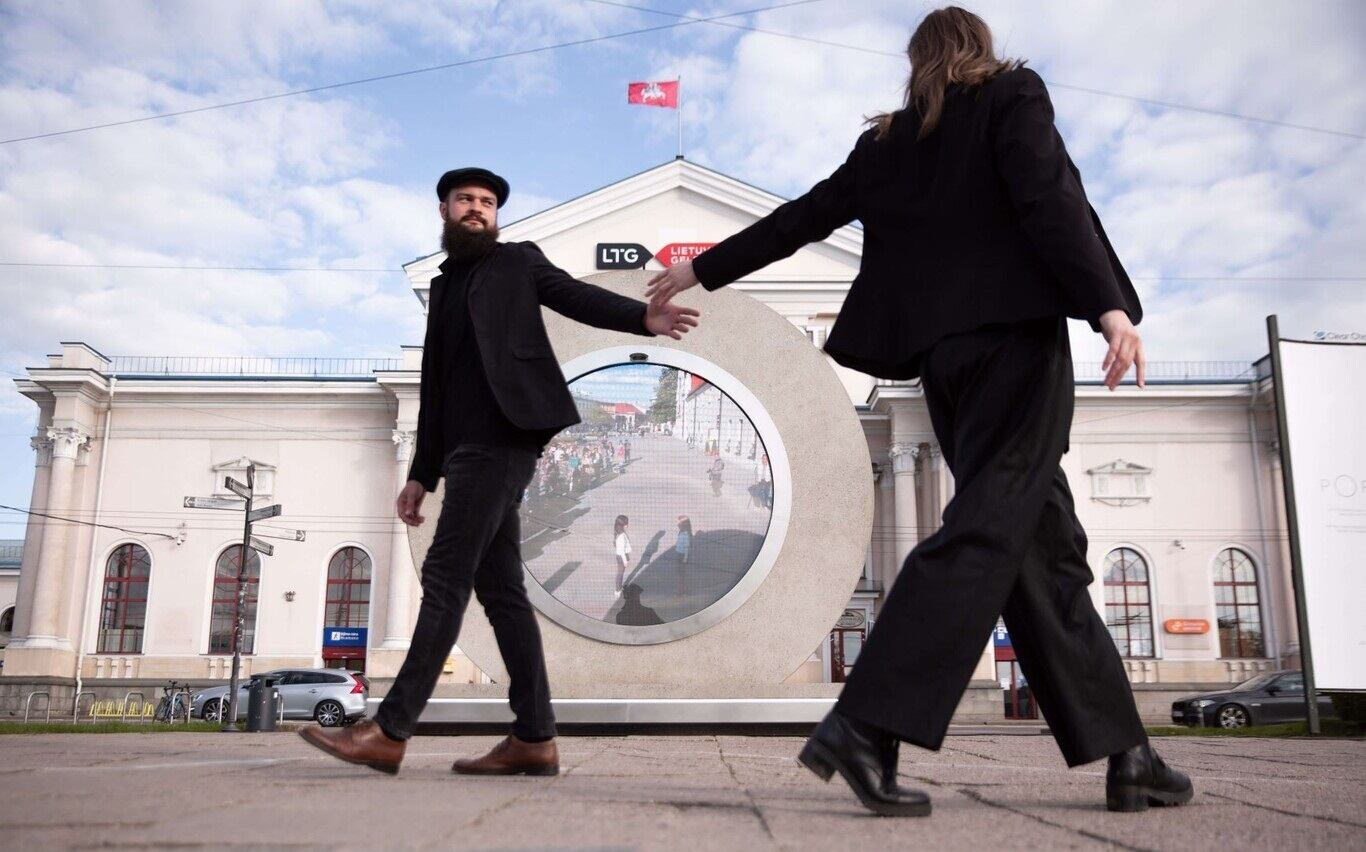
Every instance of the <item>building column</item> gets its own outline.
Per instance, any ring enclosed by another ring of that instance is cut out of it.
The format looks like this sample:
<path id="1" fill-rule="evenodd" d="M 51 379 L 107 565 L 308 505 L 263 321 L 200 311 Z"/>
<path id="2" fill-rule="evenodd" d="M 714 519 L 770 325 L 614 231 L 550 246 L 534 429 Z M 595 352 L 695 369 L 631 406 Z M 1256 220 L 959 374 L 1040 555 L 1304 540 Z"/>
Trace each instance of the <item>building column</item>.
<path id="1" fill-rule="evenodd" d="M 910 552 L 919 541 L 919 529 L 916 488 L 916 462 L 921 454 L 921 445 L 907 442 L 894 442 L 889 450 L 894 476 L 895 549 L 898 574 Z"/>
<path id="2" fill-rule="evenodd" d="M 1275 548 L 1275 562 L 1281 569 L 1273 573 L 1266 569 L 1267 602 L 1263 607 L 1263 617 L 1267 623 L 1274 623 L 1278 648 L 1266 647 L 1267 654 L 1276 658 L 1279 665 L 1297 668 L 1300 664 L 1300 646 L 1296 603 L 1292 572 L 1293 568 L 1287 525 L 1287 511 L 1281 462 L 1279 438 L 1272 438 L 1266 445 L 1271 468 L 1270 487 L 1274 525 L 1261 540 L 1268 543 L 1263 560 L 1270 564 L 1270 549 Z"/>
<path id="3" fill-rule="evenodd" d="M 410 546 L 407 526 L 395 516 L 392 526 L 384 638 L 382 648 L 390 650 L 405 650 L 409 647 L 411 636 L 410 616 L 412 583 L 415 573 Z M 415 430 L 395 429 L 391 435 L 396 449 L 395 496 L 406 484 L 416 436 Z"/>
<path id="4" fill-rule="evenodd" d="M 34 590 L 38 569 L 38 562 L 41 552 L 41 540 L 44 527 L 44 518 L 37 514 L 29 514 L 27 521 L 21 567 L 16 595 L 14 621 L 12 637 L 16 645 L 29 634 Z M 44 434 L 31 437 L 30 444 L 35 452 L 35 469 L 29 504 L 30 510 L 35 513 L 46 511 L 46 501 L 51 475 L 53 441 Z"/>
<path id="5" fill-rule="evenodd" d="M 69 638 L 60 635 L 59 617 L 62 610 L 62 595 L 71 593 L 70 559 L 74 525 L 68 522 L 45 517 L 42 524 L 41 548 L 34 588 L 33 602 L 24 647 L 70 650 Z M 77 426 L 47 427 L 46 438 L 52 441 L 52 462 L 45 513 L 62 517 L 71 517 L 76 460 L 79 449 L 90 441 L 90 436 Z"/>
<path id="6" fill-rule="evenodd" d="M 948 500 L 947 466 L 943 457 L 942 450 L 938 443 L 930 443 L 929 448 L 929 453 L 931 476 L 933 522 L 931 528 L 937 531 L 942 525 L 943 513 Z"/>

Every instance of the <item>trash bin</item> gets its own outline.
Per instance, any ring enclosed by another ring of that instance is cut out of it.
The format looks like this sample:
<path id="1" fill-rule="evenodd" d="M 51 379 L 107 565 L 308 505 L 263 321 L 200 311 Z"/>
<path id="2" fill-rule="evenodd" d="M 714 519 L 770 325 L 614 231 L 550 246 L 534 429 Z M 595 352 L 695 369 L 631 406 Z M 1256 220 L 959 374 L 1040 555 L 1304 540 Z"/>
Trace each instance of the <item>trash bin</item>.
<path id="1" fill-rule="evenodd" d="M 266 732 L 275 730 L 279 709 L 279 691 L 275 687 L 275 678 L 258 677 L 253 679 L 248 691 L 248 707 L 246 732 Z"/>

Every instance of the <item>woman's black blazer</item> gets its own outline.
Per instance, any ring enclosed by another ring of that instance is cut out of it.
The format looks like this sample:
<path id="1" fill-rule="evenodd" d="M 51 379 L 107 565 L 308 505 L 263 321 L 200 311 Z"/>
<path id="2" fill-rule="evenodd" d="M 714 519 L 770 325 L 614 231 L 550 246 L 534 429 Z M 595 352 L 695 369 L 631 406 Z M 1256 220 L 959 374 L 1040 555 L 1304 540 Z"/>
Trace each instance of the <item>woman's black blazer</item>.
<path id="1" fill-rule="evenodd" d="M 1087 320 L 1098 331 L 1098 316 L 1112 309 L 1124 309 L 1135 324 L 1142 320 L 1139 300 L 1084 193 L 1080 178 L 1053 123 L 1053 110 L 1042 79 L 1031 69 L 1022 68 L 1001 74 L 977 88 L 949 87 L 939 125 L 923 140 L 916 140 L 921 121 L 913 108 L 896 113 L 889 134 L 877 141 L 872 130 L 862 133 L 844 164 L 805 193 L 695 258 L 694 270 L 703 286 L 712 291 L 790 254 L 856 219 L 863 223 L 862 263 L 824 348 L 839 363 L 878 377 L 905 379 L 919 375 L 919 356 L 943 336 L 988 325 L 1061 315 Z"/>

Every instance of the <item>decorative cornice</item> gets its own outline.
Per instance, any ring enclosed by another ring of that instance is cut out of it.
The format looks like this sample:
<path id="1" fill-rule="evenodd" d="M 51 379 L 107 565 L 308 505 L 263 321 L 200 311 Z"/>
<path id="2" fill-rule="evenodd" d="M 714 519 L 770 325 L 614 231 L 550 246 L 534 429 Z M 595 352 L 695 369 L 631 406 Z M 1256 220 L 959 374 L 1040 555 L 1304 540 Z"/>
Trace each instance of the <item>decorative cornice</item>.
<path id="1" fill-rule="evenodd" d="M 914 473 L 916 461 L 920 458 L 922 452 L 921 445 L 917 443 L 895 442 L 889 448 L 889 456 L 892 461 L 894 473 Z"/>
<path id="2" fill-rule="evenodd" d="M 36 454 L 36 467 L 47 467 L 51 465 L 53 454 L 53 440 L 42 435 L 35 435 L 30 438 L 30 445 Z"/>
<path id="3" fill-rule="evenodd" d="M 70 459 L 74 461 L 83 445 L 87 447 L 91 438 L 89 433 L 84 430 L 74 426 L 63 426 L 59 427 L 47 427 L 45 435 L 51 443 L 52 455 L 54 459 Z"/>
<path id="4" fill-rule="evenodd" d="M 416 437 L 416 430 L 394 429 L 391 436 L 396 449 L 396 461 L 405 463 L 411 459 Z"/>

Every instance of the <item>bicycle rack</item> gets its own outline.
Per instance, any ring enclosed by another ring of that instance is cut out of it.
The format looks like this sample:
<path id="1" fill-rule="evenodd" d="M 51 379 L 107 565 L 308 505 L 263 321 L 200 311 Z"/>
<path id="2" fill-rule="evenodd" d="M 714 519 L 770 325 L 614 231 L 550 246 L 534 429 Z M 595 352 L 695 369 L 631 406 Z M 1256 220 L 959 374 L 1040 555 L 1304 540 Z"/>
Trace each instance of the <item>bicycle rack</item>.
<path id="1" fill-rule="evenodd" d="M 51 704 L 51 699 L 49 691 L 34 691 L 29 694 L 26 701 L 24 721 L 27 723 L 29 720 L 31 705 L 34 698 L 40 695 L 47 699 L 46 706 L 46 721 L 50 722 Z"/>
<path id="2" fill-rule="evenodd" d="M 73 703 L 72 720 L 73 724 L 78 724 L 79 703 L 82 696 L 89 696 L 96 701 L 98 700 L 96 693 L 92 691 L 83 691 L 73 695 Z M 92 702 L 91 720 L 93 724 L 95 720 L 94 706 Z"/>
<path id="3" fill-rule="evenodd" d="M 140 706 L 146 704 L 146 695 L 141 691 L 129 691 L 124 695 L 120 713 L 120 721 L 126 721 L 129 704 L 129 700 L 135 695 L 139 697 L 140 701 Z"/>

